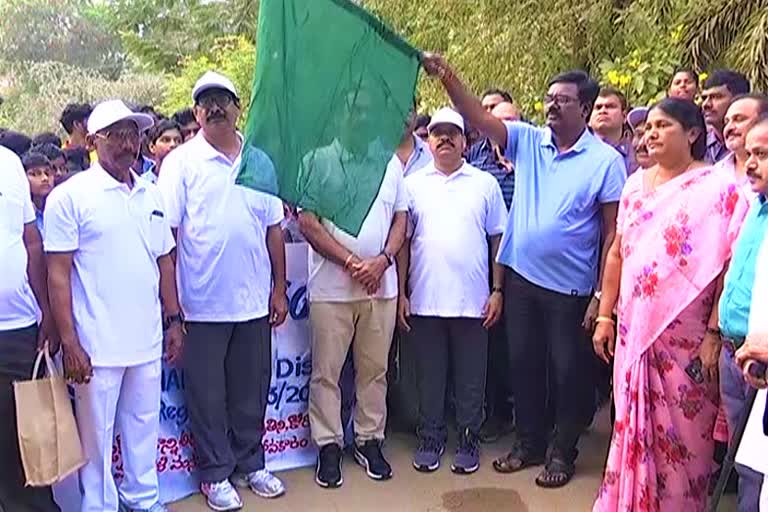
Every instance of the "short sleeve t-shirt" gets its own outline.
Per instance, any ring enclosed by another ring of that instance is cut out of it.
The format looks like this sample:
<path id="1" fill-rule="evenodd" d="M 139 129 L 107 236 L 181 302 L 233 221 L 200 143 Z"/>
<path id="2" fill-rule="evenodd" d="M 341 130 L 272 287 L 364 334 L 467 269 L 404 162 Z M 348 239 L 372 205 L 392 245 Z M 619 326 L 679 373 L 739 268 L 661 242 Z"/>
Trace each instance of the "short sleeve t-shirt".
<path id="1" fill-rule="evenodd" d="M 539 128 L 520 122 L 506 123 L 508 138 L 505 156 L 515 164 L 515 196 L 497 260 L 512 269 L 534 284 L 561 294 L 583 296 L 591 294 L 596 284 L 599 264 L 602 219 L 601 206 L 606 203 L 618 202 L 627 176 L 623 158 L 613 147 L 601 141 L 586 129 L 574 145 L 563 153 L 559 153 L 550 128 Z"/>
<path id="2" fill-rule="evenodd" d="M 243 322 L 268 315 L 272 281 L 271 264 L 266 242 L 268 228 L 280 224 L 284 217 L 282 201 L 275 197 L 235 184 L 241 160 L 240 156 L 233 162 L 209 144 L 201 131 L 192 139 L 169 154 L 165 159 L 158 181 L 168 212 L 171 226 L 178 229 L 177 272 L 180 301 L 187 320 L 205 322 Z M 262 165 L 272 165 L 269 159 L 263 154 Z"/>
<path id="3" fill-rule="evenodd" d="M 0 147 L 0 332 L 32 326 L 38 321 L 37 303 L 29 284 L 27 271 L 28 255 L 23 239 L 25 225 L 36 221 L 35 210 L 31 200 L 29 184 L 20 160 L 14 153 L 4 147 Z"/>

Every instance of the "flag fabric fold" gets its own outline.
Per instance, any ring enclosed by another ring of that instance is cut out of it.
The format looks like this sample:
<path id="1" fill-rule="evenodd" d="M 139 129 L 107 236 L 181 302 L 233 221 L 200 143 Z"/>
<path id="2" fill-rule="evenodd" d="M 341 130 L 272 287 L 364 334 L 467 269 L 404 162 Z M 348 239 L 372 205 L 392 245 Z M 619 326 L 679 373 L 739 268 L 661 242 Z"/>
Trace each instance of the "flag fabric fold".
<path id="1" fill-rule="evenodd" d="M 257 61 L 254 76 L 252 101 L 247 119 L 242 161 L 237 180 L 239 184 L 278 196 L 289 204 L 311 211 L 356 237 L 378 192 L 388 163 L 402 136 L 408 114 L 413 107 L 419 68 L 419 53 L 372 15 L 348 0 L 261 0 L 258 26 Z"/>

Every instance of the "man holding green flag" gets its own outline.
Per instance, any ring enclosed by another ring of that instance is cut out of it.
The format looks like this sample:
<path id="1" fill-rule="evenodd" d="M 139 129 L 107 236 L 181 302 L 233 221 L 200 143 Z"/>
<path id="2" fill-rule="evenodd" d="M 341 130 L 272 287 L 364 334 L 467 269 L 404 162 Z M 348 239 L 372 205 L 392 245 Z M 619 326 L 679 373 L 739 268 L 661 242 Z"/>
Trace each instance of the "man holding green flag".
<path id="1" fill-rule="evenodd" d="M 260 5 L 257 65 L 255 73 L 253 99 L 248 119 L 238 183 L 276 195 L 299 209 L 300 228 L 311 246 L 309 284 L 313 366 L 309 408 L 313 439 L 320 449 L 315 481 L 324 488 L 336 488 L 342 484 L 341 464 L 344 436 L 342 428 L 339 377 L 351 345 L 356 369 L 355 458 L 373 480 L 388 480 L 393 474 L 380 449 L 386 423 L 387 365 L 395 323 L 398 289 L 394 258 L 405 238 L 407 207 L 402 170 L 388 165 L 402 137 L 412 105 L 419 68 L 419 53 L 364 10 L 347 0 L 263 0 Z M 274 165 L 263 165 L 265 153 Z"/>

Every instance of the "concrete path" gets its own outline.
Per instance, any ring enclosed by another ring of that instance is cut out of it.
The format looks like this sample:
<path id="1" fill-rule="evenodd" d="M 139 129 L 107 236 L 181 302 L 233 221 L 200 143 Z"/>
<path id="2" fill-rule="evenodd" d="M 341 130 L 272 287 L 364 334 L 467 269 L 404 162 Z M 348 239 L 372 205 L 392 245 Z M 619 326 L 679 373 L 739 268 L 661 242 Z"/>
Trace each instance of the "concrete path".
<path id="1" fill-rule="evenodd" d="M 540 469 L 533 468 L 511 475 L 500 475 L 493 470 L 491 462 L 507 450 L 511 439 L 503 440 L 493 445 L 483 445 L 480 471 L 468 476 L 456 476 L 450 470 L 450 462 L 455 444 L 451 444 L 443 459 L 443 466 L 434 474 L 421 474 L 411 467 L 411 458 L 415 445 L 415 438 L 405 435 L 394 435 L 386 443 L 385 452 L 394 470 L 394 479 L 383 483 L 370 480 L 349 454 L 344 459 L 344 486 L 336 490 L 323 490 L 315 484 L 313 467 L 280 473 L 288 488 L 286 496 L 270 501 L 259 498 L 248 491 L 243 492 L 245 511 L 282 512 L 344 512 L 348 511 L 417 512 L 527 512 L 590 511 L 599 485 L 608 443 L 608 415 L 604 413 L 599 416 L 598 427 L 582 438 L 576 476 L 566 488 L 555 490 L 544 490 L 535 485 L 534 480 Z M 197 495 L 171 506 L 174 512 L 203 512 L 208 510 L 202 497 Z M 719 511 L 735 510 L 734 499 L 727 499 Z"/>

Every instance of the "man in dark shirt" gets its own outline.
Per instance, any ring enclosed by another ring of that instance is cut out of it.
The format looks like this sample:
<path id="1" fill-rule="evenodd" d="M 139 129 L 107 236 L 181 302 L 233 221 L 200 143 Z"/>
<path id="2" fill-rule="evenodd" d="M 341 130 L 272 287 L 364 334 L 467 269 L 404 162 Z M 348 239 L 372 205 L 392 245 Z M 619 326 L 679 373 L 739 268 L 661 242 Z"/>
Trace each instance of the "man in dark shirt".
<path id="1" fill-rule="evenodd" d="M 466 156 L 469 164 L 477 168 L 491 173 L 497 180 L 501 188 L 504 201 L 508 209 L 511 205 L 514 189 L 514 170 L 511 162 L 505 158 L 499 148 L 488 138 L 484 138 L 479 142 L 473 145 Z M 512 102 L 506 101 L 496 105 L 491 111 L 494 116 L 504 121 L 515 121 L 520 119 L 519 112 Z"/>
<path id="2" fill-rule="evenodd" d="M 723 132 L 725 124 L 725 115 L 734 97 L 751 92 L 751 85 L 745 75 L 731 70 L 715 70 L 704 82 L 701 95 L 702 99 L 702 109 L 708 129 L 707 138 L 707 150 L 705 159 L 707 163 L 714 164 L 726 157 L 729 152 L 725 146 Z"/>

